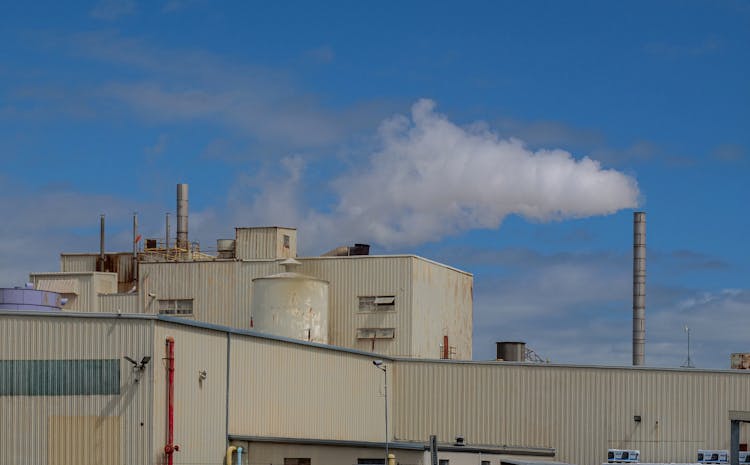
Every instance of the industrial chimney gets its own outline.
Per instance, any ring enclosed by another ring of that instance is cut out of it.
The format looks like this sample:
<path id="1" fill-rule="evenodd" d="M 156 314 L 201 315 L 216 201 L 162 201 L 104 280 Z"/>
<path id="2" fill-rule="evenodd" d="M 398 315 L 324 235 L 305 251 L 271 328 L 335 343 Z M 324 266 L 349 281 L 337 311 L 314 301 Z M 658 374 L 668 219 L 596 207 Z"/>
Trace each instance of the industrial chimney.
<path id="1" fill-rule="evenodd" d="M 176 248 L 189 249 L 188 234 L 188 184 L 177 184 L 177 223 Z"/>
<path id="2" fill-rule="evenodd" d="M 646 286 L 646 212 L 634 212 L 633 261 L 633 327 L 632 350 L 633 366 L 645 365 L 645 308 Z"/>

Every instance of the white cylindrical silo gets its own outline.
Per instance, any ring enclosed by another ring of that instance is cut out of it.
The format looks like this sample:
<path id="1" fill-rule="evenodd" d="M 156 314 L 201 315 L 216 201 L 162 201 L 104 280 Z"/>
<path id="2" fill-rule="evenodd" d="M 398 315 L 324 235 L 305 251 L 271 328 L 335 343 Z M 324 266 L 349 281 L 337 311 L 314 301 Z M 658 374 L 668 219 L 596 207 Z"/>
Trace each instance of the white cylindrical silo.
<path id="1" fill-rule="evenodd" d="M 328 321 L 329 285 L 326 281 L 302 274 L 289 271 L 253 280 L 252 302 L 253 328 L 261 332 L 307 341 L 328 344 Z"/>

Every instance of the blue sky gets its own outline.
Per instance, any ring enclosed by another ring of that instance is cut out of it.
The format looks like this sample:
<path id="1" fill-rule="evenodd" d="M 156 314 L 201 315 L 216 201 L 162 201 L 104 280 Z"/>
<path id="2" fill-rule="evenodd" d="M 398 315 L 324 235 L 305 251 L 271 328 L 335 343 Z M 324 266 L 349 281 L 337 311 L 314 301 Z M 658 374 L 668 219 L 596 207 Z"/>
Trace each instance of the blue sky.
<path id="1" fill-rule="evenodd" d="M 28 272 L 58 269 L 58 252 L 95 250 L 98 213 L 109 215 L 109 249 L 129 249 L 129 215 L 138 210 L 145 235 L 161 236 L 164 212 L 174 210 L 174 184 L 185 181 L 191 185 L 191 236 L 210 248 L 218 237 L 231 237 L 234 225 L 297 225 L 302 255 L 318 254 L 343 243 L 371 242 L 376 253 L 416 253 L 470 271 L 475 275 L 474 358 L 492 359 L 495 340 L 524 340 L 542 356 L 556 362 L 630 364 L 632 211 L 645 210 L 648 216 L 647 364 L 678 367 L 686 359 L 685 323 L 692 328 L 695 364 L 705 367 L 727 368 L 731 352 L 750 351 L 744 329 L 750 324 L 750 296 L 747 204 L 750 199 L 750 3 L 745 1 L 613 2 L 418 2 L 355 4 L 349 2 L 256 4 L 244 2 L 102 0 L 5 5 L 0 21 L 0 212 L 0 285 L 22 283 Z"/>

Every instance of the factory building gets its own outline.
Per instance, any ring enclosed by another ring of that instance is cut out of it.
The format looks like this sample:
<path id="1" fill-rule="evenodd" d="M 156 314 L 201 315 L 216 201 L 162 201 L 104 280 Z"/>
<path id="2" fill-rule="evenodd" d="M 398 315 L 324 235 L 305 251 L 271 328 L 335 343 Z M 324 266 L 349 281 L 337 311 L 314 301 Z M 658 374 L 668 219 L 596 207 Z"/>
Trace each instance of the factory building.
<path id="1" fill-rule="evenodd" d="M 65 310 L 120 313 L 144 313 L 177 315 L 198 321 L 244 329 L 264 329 L 264 315 L 273 314 L 279 320 L 282 307 L 292 313 L 306 313 L 309 317 L 305 326 L 305 315 L 295 319 L 304 323 L 292 329 L 290 325 L 273 328 L 274 334 L 395 356 L 433 358 L 471 359 L 473 283 L 471 274 L 415 255 L 340 255 L 309 257 L 296 257 L 296 229 L 273 227 L 236 228 L 236 239 L 217 256 L 195 253 L 181 253 L 171 249 L 152 247 L 138 253 L 134 263 L 132 253 L 104 254 L 105 261 L 97 254 L 62 254 L 60 273 L 31 273 L 31 280 L 37 288 L 63 293 L 71 302 Z M 277 274 L 295 272 L 297 285 L 284 295 L 284 302 L 267 302 L 263 290 L 291 277 Z M 97 272 L 98 263 L 114 264 L 107 269 L 113 272 Z M 313 289 L 315 282 L 324 282 L 327 289 Z M 327 321 L 325 331 L 320 331 L 320 319 Z M 254 315 L 251 307 L 255 298 L 258 308 Z M 272 275 L 277 277 L 273 285 L 267 282 Z M 325 332 L 326 338 L 312 337 Z M 321 303 L 324 308 L 316 308 L 315 302 Z"/>
<path id="2" fill-rule="evenodd" d="M 178 230 L 175 238 L 148 239 L 132 252 L 106 253 L 103 233 L 99 253 L 61 255 L 61 271 L 30 274 L 30 287 L 1 293 L 0 312 L 0 464 L 145 464 L 343 465 L 384 463 L 387 448 L 401 465 L 541 465 L 551 462 L 596 465 L 606 462 L 608 448 L 640 450 L 643 462 L 694 462 L 697 449 L 727 449 L 749 443 L 750 373 L 746 370 L 711 370 L 559 365 L 518 361 L 472 361 L 472 274 L 414 255 L 370 256 L 366 246 L 339 247 L 322 256 L 297 257 L 297 230 L 279 227 L 237 228 L 234 240 L 219 239 L 215 256 L 204 252 L 187 238 L 187 187 L 178 187 Z"/>
<path id="3" fill-rule="evenodd" d="M 726 371 L 552 365 L 504 362 L 470 362 L 391 357 L 159 315 L 4 311 L 0 315 L 0 464 L 166 464 L 169 424 L 170 360 L 174 361 L 172 443 L 180 449 L 172 454 L 175 464 L 222 464 L 228 446 L 243 447 L 243 464 L 311 463 L 317 465 L 349 465 L 384 458 L 384 373 L 371 363 L 379 357 L 387 367 L 389 448 L 401 464 L 429 464 L 429 437 L 438 436 L 438 459 L 453 465 L 499 465 L 512 460 L 573 463 L 591 465 L 604 463 L 608 448 L 639 449 L 645 462 L 694 462 L 697 448 L 729 449 L 730 420 L 750 417 L 750 378 L 745 370 Z M 464 437 L 464 445 L 454 445 L 458 436 Z M 746 428 L 739 441 L 748 443 Z M 174 341 L 171 358 L 167 341 Z"/>

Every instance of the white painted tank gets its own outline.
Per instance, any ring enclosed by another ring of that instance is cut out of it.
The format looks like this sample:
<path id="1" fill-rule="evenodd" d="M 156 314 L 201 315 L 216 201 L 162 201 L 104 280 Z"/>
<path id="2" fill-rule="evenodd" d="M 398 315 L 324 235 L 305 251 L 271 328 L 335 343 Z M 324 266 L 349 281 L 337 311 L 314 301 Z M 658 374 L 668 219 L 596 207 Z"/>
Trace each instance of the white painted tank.
<path id="1" fill-rule="evenodd" d="M 329 282 L 292 271 L 300 263 L 291 258 L 281 263 L 287 271 L 253 280 L 252 305 L 253 329 L 270 334 L 319 343 L 328 344 Z"/>

